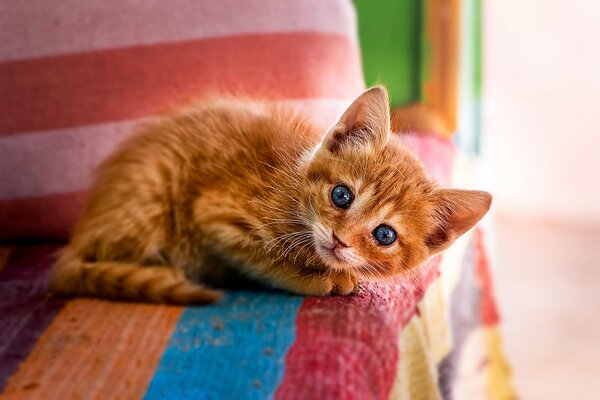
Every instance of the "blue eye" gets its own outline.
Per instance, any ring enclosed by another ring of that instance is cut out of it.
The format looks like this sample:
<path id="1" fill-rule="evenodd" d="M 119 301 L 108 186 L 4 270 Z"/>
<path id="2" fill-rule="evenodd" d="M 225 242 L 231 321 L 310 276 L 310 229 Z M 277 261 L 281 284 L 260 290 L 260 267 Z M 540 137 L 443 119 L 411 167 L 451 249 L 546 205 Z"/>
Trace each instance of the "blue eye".
<path id="1" fill-rule="evenodd" d="M 384 246 L 388 246 L 394 243 L 397 239 L 397 235 L 393 228 L 387 225 L 383 224 L 375 228 L 372 233 L 378 244 Z"/>
<path id="2" fill-rule="evenodd" d="M 348 209 L 353 201 L 353 194 L 351 190 L 347 186 L 343 185 L 338 185 L 333 188 L 331 195 L 331 199 L 334 204 L 338 207 L 344 209 Z"/>

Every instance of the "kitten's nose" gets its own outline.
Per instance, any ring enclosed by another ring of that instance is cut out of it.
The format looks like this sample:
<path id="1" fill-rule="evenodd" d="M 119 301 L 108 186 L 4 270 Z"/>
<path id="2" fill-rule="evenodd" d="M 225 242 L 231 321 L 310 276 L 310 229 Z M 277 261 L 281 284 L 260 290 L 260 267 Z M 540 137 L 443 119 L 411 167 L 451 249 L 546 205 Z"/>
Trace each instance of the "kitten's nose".
<path id="1" fill-rule="evenodd" d="M 332 236 L 334 244 L 334 248 L 339 247 L 350 247 L 346 244 L 341 240 L 339 238 L 335 233 L 335 232 L 332 231 Z"/>

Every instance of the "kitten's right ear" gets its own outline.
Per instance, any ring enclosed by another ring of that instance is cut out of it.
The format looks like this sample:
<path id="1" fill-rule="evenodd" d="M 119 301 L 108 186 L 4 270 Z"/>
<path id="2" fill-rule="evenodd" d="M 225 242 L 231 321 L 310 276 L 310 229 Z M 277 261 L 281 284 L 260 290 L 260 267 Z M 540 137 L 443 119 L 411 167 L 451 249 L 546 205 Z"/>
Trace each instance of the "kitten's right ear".
<path id="1" fill-rule="evenodd" d="M 483 191 L 451 189 L 442 189 L 437 191 L 436 195 L 437 208 L 436 223 L 426 240 L 426 244 L 429 249 L 430 255 L 436 254 L 450 246 L 455 240 L 474 226 L 488 211 L 491 205 L 492 197 L 489 193 Z"/>
<path id="2" fill-rule="evenodd" d="M 349 107 L 344 113 L 338 122 L 328 133 L 324 140 L 323 144 L 326 149 L 333 153 L 338 153 L 344 146 L 354 146 L 369 145 L 380 146 L 385 145 L 389 137 L 390 123 L 390 115 L 388 95 L 387 90 L 382 86 L 375 86 L 362 93 Z"/>

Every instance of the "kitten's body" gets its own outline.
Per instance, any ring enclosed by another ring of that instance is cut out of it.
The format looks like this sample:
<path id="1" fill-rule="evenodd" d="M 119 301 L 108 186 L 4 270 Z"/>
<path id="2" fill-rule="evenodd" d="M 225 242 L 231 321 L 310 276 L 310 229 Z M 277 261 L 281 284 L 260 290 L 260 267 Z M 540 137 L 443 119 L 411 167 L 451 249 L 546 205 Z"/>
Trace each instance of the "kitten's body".
<path id="1" fill-rule="evenodd" d="M 71 240 L 58 262 L 53 276 L 52 290 L 58 293 L 158 302 L 199 303 L 214 301 L 219 293 L 200 285 L 205 282 L 227 281 L 235 271 L 297 293 L 319 295 L 334 293 L 347 294 L 356 291 L 358 279 L 384 277 L 410 270 L 452 241 L 451 222 L 439 219 L 454 212 L 451 198 L 444 209 L 440 208 L 438 190 L 428 179 L 420 164 L 389 131 L 389 109 L 383 116 L 382 103 L 388 110 L 384 89 L 373 89 L 361 96 L 326 137 L 312 125 L 289 112 L 259 104 L 220 100 L 176 113 L 143 128 L 140 133 L 129 140 L 100 167 L 88 207 Z M 387 249 L 372 244 L 368 238 L 378 220 L 395 226 L 399 241 Z M 331 186 L 344 181 L 357 193 L 353 206 L 346 211 L 334 207 L 329 198 Z M 469 201 L 478 203 L 475 217 L 471 216 L 467 230 L 487 211 L 490 201 L 465 192 Z M 466 231 L 462 226 L 454 236 Z"/>

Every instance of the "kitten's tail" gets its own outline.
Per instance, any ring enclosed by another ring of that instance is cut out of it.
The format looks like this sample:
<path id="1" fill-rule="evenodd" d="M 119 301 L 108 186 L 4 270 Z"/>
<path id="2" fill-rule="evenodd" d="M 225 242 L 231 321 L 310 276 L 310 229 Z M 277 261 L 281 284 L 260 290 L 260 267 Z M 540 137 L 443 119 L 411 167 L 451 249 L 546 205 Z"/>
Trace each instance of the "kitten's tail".
<path id="1" fill-rule="evenodd" d="M 60 295 L 73 295 L 97 297 L 116 300 L 140 301 L 155 303 L 164 303 L 185 305 L 190 304 L 206 304 L 214 302 L 220 298 L 221 292 L 203 287 L 188 280 L 181 271 L 174 268 L 163 266 L 150 267 L 133 264 L 113 262 L 99 262 L 89 263 L 77 258 L 72 258 L 63 254 L 56 265 L 53 272 L 50 285 L 50 292 Z"/>

